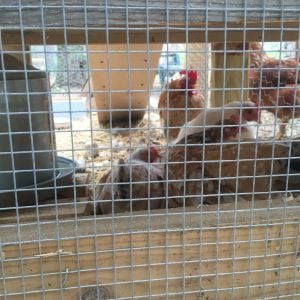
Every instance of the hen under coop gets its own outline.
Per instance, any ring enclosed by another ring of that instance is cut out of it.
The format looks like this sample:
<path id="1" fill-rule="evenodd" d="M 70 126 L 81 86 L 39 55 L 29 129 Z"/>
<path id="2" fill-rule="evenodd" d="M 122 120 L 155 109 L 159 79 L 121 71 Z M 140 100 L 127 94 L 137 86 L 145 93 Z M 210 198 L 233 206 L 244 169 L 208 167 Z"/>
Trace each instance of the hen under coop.
<path id="1" fill-rule="evenodd" d="M 300 134 L 299 128 L 300 82 L 299 59 L 300 5 L 297 0 L 243 1 L 236 0 L 226 1 L 130 1 L 110 3 L 106 1 L 12 1 L 0 2 L 1 45 L 0 142 L 0 257 L 1 269 L 0 298 L 6 299 L 298 299 L 300 294 L 299 228 Z"/>

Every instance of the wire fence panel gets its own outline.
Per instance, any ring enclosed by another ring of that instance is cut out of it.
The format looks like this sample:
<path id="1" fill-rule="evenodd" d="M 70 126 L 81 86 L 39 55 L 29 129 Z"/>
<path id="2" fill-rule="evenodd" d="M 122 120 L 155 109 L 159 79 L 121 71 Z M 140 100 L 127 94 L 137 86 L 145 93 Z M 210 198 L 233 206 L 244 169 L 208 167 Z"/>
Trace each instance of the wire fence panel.
<path id="1" fill-rule="evenodd" d="M 155 1 L 50 1 L 1 1 L 0 6 L 0 250 L 0 299 L 10 299 L 296 299 L 300 297 L 299 223 L 300 163 L 300 87 L 299 20 L 300 4 L 295 0 L 253 1 Z"/>

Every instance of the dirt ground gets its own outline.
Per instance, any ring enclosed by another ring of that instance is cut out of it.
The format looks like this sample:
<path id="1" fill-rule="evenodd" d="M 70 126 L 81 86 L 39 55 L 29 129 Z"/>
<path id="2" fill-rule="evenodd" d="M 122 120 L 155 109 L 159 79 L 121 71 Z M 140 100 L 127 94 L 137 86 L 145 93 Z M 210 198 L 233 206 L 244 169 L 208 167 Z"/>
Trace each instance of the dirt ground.
<path id="1" fill-rule="evenodd" d="M 119 127 L 109 128 L 109 125 L 105 126 L 98 125 L 97 112 L 89 113 L 83 118 L 75 120 L 71 123 L 55 124 L 56 132 L 56 147 L 59 156 L 63 156 L 75 160 L 81 166 L 87 168 L 88 172 L 94 170 L 94 180 L 98 178 L 109 168 L 111 167 L 111 163 L 115 163 L 121 158 L 126 158 L 130 152 L 150 144 L 154 144 L 163 146 L 166 143 L 160 128 L 159 116 L 157 108 L 149 107 L 146 112 L 143 119 L 134 127 L 129 130 L 127 127 L 122 128 L 122 122 Z"/>

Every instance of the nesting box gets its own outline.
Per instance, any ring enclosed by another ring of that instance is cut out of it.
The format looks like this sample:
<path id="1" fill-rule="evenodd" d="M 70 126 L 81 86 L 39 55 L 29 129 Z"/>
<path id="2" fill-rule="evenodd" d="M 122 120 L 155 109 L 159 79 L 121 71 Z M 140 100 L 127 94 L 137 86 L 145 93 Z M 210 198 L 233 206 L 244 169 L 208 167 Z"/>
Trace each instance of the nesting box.
<path id="1" fill-rule="evenodd" d="M 148 46 L 144 44 L 115 44 L 111 45 L 88 45 L 89 55 L 89 60 L 93 89 L 98 115 L 99 123 L 105 123 L 110 121 L 110 115 L 113 121 L 120 120 L 132 120 L 142 118 L 144 114 L 149 100 L 150 90 L 153 84 L 162 47 L 162 44 L 149 44 Z"/>

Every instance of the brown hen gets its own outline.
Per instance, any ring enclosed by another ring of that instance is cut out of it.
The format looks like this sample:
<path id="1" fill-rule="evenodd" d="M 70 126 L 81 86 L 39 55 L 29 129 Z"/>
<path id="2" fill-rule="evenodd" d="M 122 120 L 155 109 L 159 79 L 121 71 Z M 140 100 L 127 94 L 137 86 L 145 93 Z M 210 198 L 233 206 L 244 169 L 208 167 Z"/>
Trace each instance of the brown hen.
<path id="1" fill-rule="evenodd" d="M 300 85 L 292 85 L 290 84 L 283 87 L 277 88 L 263 89 L 261 93 L 262 93 L 262 97 L 264 106 L 267 110 L 273 113 L 277 118 L 281 119 L 280 130 L 280 134 L 284 135 L 286 126 L 288 122 L 291 118 L 296 118 L 300 117 Z"/>
<path id="2" fill-rule="evenodd" d="M 293 58 L 291 58 L 280 60 L 267 56 L 263 51 L 259 43 L 250 43 L 250 50 L 251 48 L 250 57 L 249 84 L 249 97 L 254 102 L 261 102 L 261 107 L 275 114 L 278 118 L 282 119 L 279 136 L 280 138 L 285 134 L 286 128 L 286 123 L 293 117 L 299 117 L 300 115 L 299 107 L 300 103 L 299 98 L 300 93 L 298 84 L 300 83 L 300 63 Z M 294 110 L 296 114 L 292 114 Z"/>
<path id="3" fill-rule="evenodd" d="M 166 85 L 166 89 L 161 93 L 158 105 L 161 125 L 164 129 L 164 133 L 167 140 L 174 140 L 177 136 L 181 126 L 192 119 L 195 118 L 204 106 L 204 97 L 196 90 L 197 78 L 197 73 L 195 70 L 181 71 L 181 78 L 173 80 Z"/>
<path id="4" fill-rule="evenodd" d="M 128 160 L 120 159 L 117 165 L 112 167 L 112 169 L 107 171 L 100 179 L 95 192 L 95 199 L 97 200 L 96 209 L 96 213 L 103 214 L 142 210 L 161 208 L 165 202 L 164 201 L 164 196 L 165 194 L 163 182 L 163 170 L 160 163 L 155 164 L 160 156 L 159 150 L 154 145 L 149 148 L 141 148 L 132 153 Z M 95 204 L 90 204 L 90 212 L 94 212 L 93 205 Z"/>
<path id="5" fill-rule="evenodd" d="M 195 206 L 205 203 L 214 203 L 218 202 L 218 185 L 205 174 L 205 168 L 206 152 L 202 149 L 212 149 L 210 144 L 221 143 L 226 143 L 237 139 L 241 141 L 252 137 L 244 122 L 259 119 L 260 109 L 250 101 L 241 103 L 232 102 L 224 107 L 228 109 L 222 113 L 224 114 L 219 113 L 225 108 L 217 108 L 207 111 L 205 116 L 204 112 L 198 115 L 189 125 L 195 125 L 191 127 L 186 126 L 186 130 L 181 130 L 174 144 L 168 150 L 168 163 L 165 167 L 166 180 L 168 180 L 166 190 L 168 190 L 168 207 L 187 206 Z M 203 129 L 203 123 L 204 117 L 206 122 L 205 132 Z M 216 146 L 219 150 L 221 146 Z"/>
<path id="6" fill-rule="evenodd" d="M 228 198 L 234 199 L 237 192 L 239 196 L 247 200 L 258 199 L 266 199 L 271 196 L 270 191 L 280 191 L 278 184 L 286 179 L 286 159 L 288 155 L 288 147 L 282 144 L 260 143 L 256 148 L 254 141 L 243 144 L 232 144 L 214 145 L 206 144 L 204 148 L 203 145 L 196 145 L 184 147 L 175 146 L 169 150 L 169 164 L 166 166 L 168 199 L 168 207 L 185 206 L 197 206 L 206 203 L 216 203 L 228 201 Z"/>

